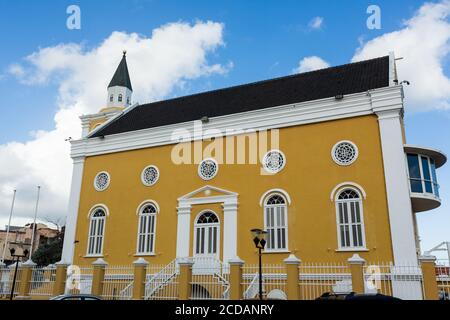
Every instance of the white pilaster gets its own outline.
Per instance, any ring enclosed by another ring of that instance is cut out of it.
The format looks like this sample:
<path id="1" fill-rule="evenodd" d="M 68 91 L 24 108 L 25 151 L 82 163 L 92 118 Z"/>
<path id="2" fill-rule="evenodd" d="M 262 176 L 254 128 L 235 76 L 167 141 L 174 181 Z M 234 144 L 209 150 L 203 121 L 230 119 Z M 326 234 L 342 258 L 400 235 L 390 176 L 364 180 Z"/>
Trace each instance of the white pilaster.
<path id="1" fill-rule="evenodd" d="M 190 221 L 191 205 L 183 202 L 180 202 L 177 209 L 178 213 L 177 230 L 177 235 L 176 258 L 185 258 L 190 256 L 189 252 L 190 236 L 190 228 L 191 230 Z"/>
<path id="2" fill-rule="evenodd" d="M 387 197 L 393 251 L 395 263 L 417 263 L 414 230 L 413 215 L 409 190 L 407 171 L 403 146 L 402 131 L 400 117 L 400 109 L 390 111 L 385 111 L 378 113 L 385 176 Z"/>
<path id="3" fill-rule="evenodd" d="M 237 256 L 237 197 L 232 198 L 228 199 L 223 203 L 224 217 L 224 228 L 223 253 L 223 261 L 226 262 L 233 258 Z"/>
<path id="4" fill-rule="evenodd" d="M 74 250 L 74 246 L 78 212 L 79 207 L 83 170 L 85 157 L 73 158 L 73 169 L 72 178 L 67 215 L 67 218 L 65 231 L 63 249 L 61 261 L 68 264 L 71 264 L 73 260 Z"/>

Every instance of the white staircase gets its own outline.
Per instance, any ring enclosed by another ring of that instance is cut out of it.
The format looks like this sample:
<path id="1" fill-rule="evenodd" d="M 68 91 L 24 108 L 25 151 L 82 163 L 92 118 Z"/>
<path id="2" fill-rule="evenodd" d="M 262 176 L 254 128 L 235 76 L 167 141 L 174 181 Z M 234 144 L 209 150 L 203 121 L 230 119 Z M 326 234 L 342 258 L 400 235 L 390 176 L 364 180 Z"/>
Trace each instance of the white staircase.
<path id="1" fill-rule="evenodd" d="M 178 274 L 179 270 L 176 258 L 167 265 L 154 275 L 146 282 L 145 287 L 145 292 L 144 299 L 147 300 L 151 299 L 159 290 L 163 288 L 167 285 L 174 279 L 175 279 Z"/>

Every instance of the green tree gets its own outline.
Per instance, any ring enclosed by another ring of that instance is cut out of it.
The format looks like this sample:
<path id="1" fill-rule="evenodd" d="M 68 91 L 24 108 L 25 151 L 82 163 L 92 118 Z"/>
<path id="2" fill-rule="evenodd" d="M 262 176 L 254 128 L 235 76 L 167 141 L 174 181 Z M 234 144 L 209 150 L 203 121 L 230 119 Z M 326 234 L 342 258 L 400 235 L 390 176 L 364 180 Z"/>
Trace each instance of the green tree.
<path id="1" fill-rule="evenodd" d="M 33 262 L 40 266 L 46 266 L 50 264 L 53 264 L 61 260 L 62 249 L 63 247 L 64 228 L 56 237 L 48 239 L 46 243 L 40 245 L 37 249 L 33 254 L 31 258 Z"/>

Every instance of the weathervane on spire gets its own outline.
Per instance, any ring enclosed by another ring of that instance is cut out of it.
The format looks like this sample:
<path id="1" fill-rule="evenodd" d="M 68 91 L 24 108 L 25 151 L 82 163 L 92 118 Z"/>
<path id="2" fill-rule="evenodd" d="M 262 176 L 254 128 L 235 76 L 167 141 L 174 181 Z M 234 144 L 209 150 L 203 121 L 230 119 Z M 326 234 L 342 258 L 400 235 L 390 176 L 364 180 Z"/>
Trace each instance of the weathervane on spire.
<path id="1" fill-rule="evenodd" d="M 126 50 L 123 50 L 123 55 L 125 58 L 127 51 Z"/>

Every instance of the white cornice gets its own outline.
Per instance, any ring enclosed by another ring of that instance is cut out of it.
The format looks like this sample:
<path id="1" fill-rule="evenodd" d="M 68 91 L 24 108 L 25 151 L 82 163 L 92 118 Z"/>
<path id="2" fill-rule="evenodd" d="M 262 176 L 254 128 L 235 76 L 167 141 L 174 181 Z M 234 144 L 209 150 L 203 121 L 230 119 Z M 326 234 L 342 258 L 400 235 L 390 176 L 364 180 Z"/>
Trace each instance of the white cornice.
<path id="1" fill-rule="evenodd" d="M 342 101 L 329 98 L 281 106 L 210 118 L 209 122 L 202 126 L 203 132 L 213 129 L 224 133 L 228 130 L 266 130 L 341 119 L 373 114 L 402 109 L 402 86 L 398 85 L 372 90 L 368 92 L 346 95 Z M 75 140 L 71 141 L 71 157 L 91 156 L 152 147 L 177 143 L 171 139 L 173 132 L 178 129 L 186 129 L 193 133 L 194 121 L 110 135 L 103 137 Z M 190 140 L 208 139 L 218 134 L 204 134 L 193 138 Z M 229 133 L 233 135 L 237 133 Z"/>

